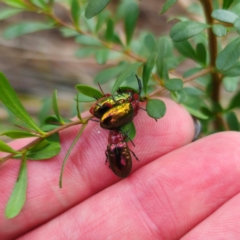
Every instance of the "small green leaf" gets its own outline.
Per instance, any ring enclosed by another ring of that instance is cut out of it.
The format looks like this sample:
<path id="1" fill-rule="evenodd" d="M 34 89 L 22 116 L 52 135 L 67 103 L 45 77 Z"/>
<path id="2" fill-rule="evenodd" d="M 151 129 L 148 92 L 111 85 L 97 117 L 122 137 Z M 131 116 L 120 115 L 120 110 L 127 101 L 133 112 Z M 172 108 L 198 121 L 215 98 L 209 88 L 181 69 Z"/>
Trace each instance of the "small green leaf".
<path id="1" fill-rule="evenodd" d="M 109 54 L 109 50 L 107 49 L 98 49 L 100 50 L 95 50 L 95 58 L 97 63 L 100 64 L 105 64 L 107 61 Z"/>
<path id="2" fill-rule="evenodd" d="M 186 97 L 186 93 L 182 90 L 177 90 L 179 91 L 171 91 L 171 96 L 173 100 L 179 103 L 181 103 L 185 102 Z"/>
<path id="3" fill-rule="evenodd" d="M 3 33 L 4 38 L 8 40 L 11 39 L 13 39 L 20 36 L 31 33 L 44 30 L 52 29 L 54 27 L 51 25 L 46 24 L 48 23 L 36 22 L 27 22 L 23 23 L 24 22 L 13 25 L 7 28 Z"/>
<path id="4" fill-rule="evenodd" d="M 36 135 L 32 133 L 24 131 L 18 130 L 10 130 L 12 131 L 7 131 L 0 134 L 6 136 L 7 136 L 14 139 L 21 138 L 36 137 Z"/>
<path id="5" fill-rule="evenodd" d="M 83 47 L 79 49 L 75 52 L 75 56 L 79 58 L 84 58 L 94 54 L 95 53 L 95 49 L 91 47 Z"/>
<path id="6" fill-rule="evenodd" d="M 79 84 L 75 86 L 76 89 L 83 94 L 89 97 L 94 98 L 98 98 L 96 99 L 103 97 L 103 94 L 98 90 L 89 86 L 81 84 Z"/>
<path id="7" fill-rule="evenodd" d="M 148 49 L 149 53 L 153 53 L 151 52 L 155 51 L 156 47 L 156 42 L 155 37 L 151 34 L 147 34 L 144 39 L 144 43 L 146 48 Z"/>
<path id="8" fill-rule="evenodd" d="M 75 37 L 79 35 L 79 34 L 75 29 L 71 29 L 64 27 L 60 28 L 60 30 L 61 34 L 65 37 Z"/>
<path id="9" fill-rule="evenodd" d="M 3 20 L 15 15 L 23 11 L 24 10 L 11 8 L 6 8 L 1 10 L 0 11 L 0 20 Z"/>
<path id="10" fill-rule="evenodd" d="M 196 47 L 196 53 L 198 61 L 204 65 L 205 67 L 206 63 L 207 55 L 206 49 L 203 43 L 198 43 Z"/>
<path id="11" fill-rule="evenodd" d="M 230 11 L 221 9 L 217 9 L 219 10 L 214 10 L 211 15 L 212 17 L 213 18 L 219 21 L 230 23 L 234 23 L 238 17 L 239 16 L 234 13 Z"/>
<path id="12" fill-rule="evenodd" d="M 81 10 L 80 8 L 79 1 L 77 0 L 71 0 L 71 13 L 74 24 L 78 29 L 79 27 L 79 22 Z"/>
<path id="13" fill-rule="evenodd" d="M 115 78 L 121 73 L 122 73 L 124 68 L 126 68 L 126 63 L 122 63 L 124 64 L 121 64 L 117 66 L 112 68 L 108 68 L 101 71 L 97 74 L 94 80 L 95 83 L 99 83 L 102 84 L 107 82 Z"/>
<path id="14" fill-rule="evenodd" d="M 234 92 L 237 88 L 239 80 L 239 77 L 224 77 L 223 80 L 223 85 L 226 91 L 230 92 Z"/>
<path id="15" fill-rule="evenodd" d="M 188 58 L 190 58 L 194 60 L 197 60 L 197 57 L 195 51 L 192 46 L 189 42 L 188 40 L 184 40 L 186 41 L 176 42 L 175 41 L 174 45 L 178 51 L 180 53 L 184 56 Z"/>
<path id="16" fill-rule="evenodd" d="M 27 164 L 26 157 L 24 154 L 23 156 L 18 176 L 17 181 L 15 184 L 13 191 L 10 198 L 8 202 L 5 210 L 5 214 L 7 218 L 13 218 L 19 214 L 23 207 L 26 199 L 27 185 Z"/>
<path id="17" fill-rule="evenodd" d="M 224 76 L 233 77 L 240 76 L 240 64 L 238 61 L 232 68 L 227 71 L 223 72 L 222 72 Z"/>
<path id="18" fill-rule="evenodd" d="M 236 108 L 240 108 L 240 91 L 236 93 L 231 100 L 227 109 L 230 110 Z"/>
<path id="19" fill-rule="evenodd" d="M 230 130 L 234 131 L 238 131 L 240 130 L 239 125 L 238 119 L 235 113 L 233 112 L 228 112 L 226 115 L 227 124 L 228 124 Z"/>
<path id="20" fill-rule="evenodd" d="M 42 130 L 39 128 L 30 116 L 21 103 L 17 96 L 17 95 L 14 90 L 9 83 L 5 76 L 1 73 L 0 74 L 0 87 L 1 91 L 0 98 L 5 105 L 12 113 L 23 121 L 29 126 L 37 131 L 38 133 L 43 134 Z"/>
<path id="21" fill-rule="evenodd" d="M 163 14 L 164 13 L 178 1 L 176 0 L 166 0 L 166 1 L 163 6 L 160 13 Z"/>
<path id="22" fill-rule="evenodd" d="M 238 18 L 234 23 L 234 27 L 236 28 L 238 33 L 240 33 L 240 18 Z"/>
<path id="23" fill-rule="evenodd" d="M 56 116 L 58 120 L 58 122 L 63 123 L 64 123 L 64 122 L 61 116 L 60 115 L 58 106 L 57 97 L 57 90 L 55 90 L 52 98 L 53 109 Z"/>
<path id="24" fill-rule="evenodd" d="M 183 85 L 183 81 L 181 79 L 175 78 L 173 79 L 168 79 L 164 81 L 164 84 L 165 88 L 169 90 L 170 91 L 177 91 L 181 89 Z"/>
<path id="25" fill-rule="evenodd" d="M 86 8 L 85 15 L 86 18 L 89 19 L 100 13 L 105 7 L 109 4 L 110 0 L 97 0 L 99 1 L 94 0 L 90 0 Z"/>
<path id="26" fill-rule="evenodd" d="M 121 127 L 120 130 L 126 138 L 125 137 L 125 142 L 130 142 L 128 141 L 133 140 L 136 134 L 136 130 L 134 125 L 133 122 L 130 122 L 126 124 Z"/>
<path id="27" fill-rule="evenodd" d="M 109 19 L 107 23 L 107 26 L 105 34 L 105 38 L 108 42 L 112 42 L 112 41 L 114 34 L 114 23 L 112 19 Z"/>
<path id="28" fill-rule="evenodd" d="M 17 153 L 17 151 L 11 148 L 11 147 L 1 140 L 0 141 L 0 151 L 10 153 Z"/>
<path id="29" fill-rule="evenodd" d="M 225 36 L 227 33 L 227 29 L 222 25 L 218 24 L 214 24 L 213 26 L 212 24 L 212 30 L 215 35 L 219 37 Z"/>
<path id="30" fill-rule="evenodd" d="M 178 42 L 186 40 L 198 34 L 204 30 L 210 27 L 210 25 L 205 24 L 197 22 L 189 21 L 183 21 L 185 22 L 180 22 L 174 25 L 171 30 L 170 32 L 170 36 L 174 42 Z"/>
<path id="31" fill-rule="evenodd" d="M 78 98 L 78 102 L 92 102 L 96 101 L 96 99 L 89 97 L 81 93 L 78 93 L 78 96 L 75 96 L 74 99 L 76 102 Z"/>
<path id="32" fill-rule="evenodd" d="M 41 142 L 37 145 L 35 145 L 32 149 L 31 148 L 27 154 L 27 158 L 33 160 L 45 160 L 51 158 L 55 156 L 60 152 L 61 148 L 60 141 L 58 133 L 53 135 L 52 135 L 47 138 Z"/>
<path id="33" fill-rule="evenodd" d="M 198 118 L 203 119 L 208 119 L 208 116 L 206 115 L 198 109 L 188 106 L 187 106 L 184 104 L 182 104 L 190 114 Z"/>
<path id="34" fill-rule="evenodd" d="M 216 66 L 219 70 L 226 71 L 233 67 L 238 60 L 240 55 L 240 37 L 239 37 L 233 41 L 226 46 L 218 55 L 216 61 Z"/>
<path id="35" fill-rule="evenodd" d="M 223 0 L 223 3 L 222 8 L 224 9 L 228 9 L 231 5 L 233 2 L 233 0 Z"/>
<path id="36" fill-rule="evenodd" d="M 128 8 L 126 10 L 124 20 L 124 24 L 126 36 L 126 41 L 127 45 L 129 45 L 131 41 L 133 34 L 137 21 L 139 13 L 139 9 L 138 4 L 134 3 L 136 2 L 131 2 L 128 4 Z"/>
<path id="37" fill-rule="evenodd" d="M 99 41 L 99 40 L 91 36 L 83 35 L 78 35 L 80 36 L 76 37 L 76 42 L 83 45 L 92 46 L 102 47 L 102 45 Z"/>
<path id="38" fill-rule="evenodd" d="M 145 64 L 144 63 L 142 78 L 143 76 L 143 86 L 144 92 L 146 95 L 147 91 L 148 82 L 151 76 L 151 74 L 155 64 L 157 55 L 156 53 L 152 53 L 154 54 L 150 55 Z"/>
<path id="39" fill-rule="evenodd" d="M 137 63 L 130 64 L 127 66 L 126 67 L 123 71 L 118 77 L 116 80 L 112 89 L 112 94 L 114 94 L 119 87 L 126 79 L 128 77 L 133 73 L 137 71 L 136 70 L 144 63 L 139 62 L 135 62 Z"/>
<path id="40" fill-rule="evenodd" d="M 149 99 L 147 102 L 146 109 L 149 116 L 156 119 L 160 119 L 161 118 L 165 115 L 166 111 L 166 107 L 165 103 L 161 100 L 157 99 Z"/>

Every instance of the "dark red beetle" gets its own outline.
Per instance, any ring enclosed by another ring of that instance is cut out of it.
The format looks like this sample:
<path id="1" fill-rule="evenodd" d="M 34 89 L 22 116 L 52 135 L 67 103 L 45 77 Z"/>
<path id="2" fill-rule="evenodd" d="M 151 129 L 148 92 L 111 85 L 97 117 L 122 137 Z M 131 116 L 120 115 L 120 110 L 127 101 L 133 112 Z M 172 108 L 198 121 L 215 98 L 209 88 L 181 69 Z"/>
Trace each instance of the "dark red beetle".
<path id="1" fill-rule="evenodd" d="M 127 136 L 123 136 L 123 132 L 122 134 L 119 130 L 110 130 L 108 140 L 108 144 L 106 152 L 105 151 L 106 157 L 106 162 L 110 163 L 109 164 L 109 167 L 118 177 L 123 178 L 127 177 L 130 174 L 132 167 L 131 151 L 137 161 L 139 161 L 136 155 L 129 149 L 127 143 L 123 141 L 125 140 Z"/>

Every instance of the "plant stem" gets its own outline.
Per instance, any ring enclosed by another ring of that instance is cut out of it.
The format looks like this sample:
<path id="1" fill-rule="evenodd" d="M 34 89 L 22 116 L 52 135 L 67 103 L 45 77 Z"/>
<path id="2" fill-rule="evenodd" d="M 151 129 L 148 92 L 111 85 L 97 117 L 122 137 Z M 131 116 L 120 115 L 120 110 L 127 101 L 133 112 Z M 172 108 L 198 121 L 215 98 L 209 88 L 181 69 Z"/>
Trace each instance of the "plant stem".
<path id="1" fill-rule="evenodd" d="M 21 148 L 16 151 L 21 152 L 28 150 L 32 147 L 34 146 L 43 140 L 52 135 L 56 133 L 61 131 L 62 130 L 72 126 L 80 124 L 84 124 L 86 125 L 88 121 L 92 116 L 87 118 L 82 121 L 78 119 L 78 120 L 67 123 L 62 126 L 59 127 L 48 132 L 43 136 L 45 137 L 39 137 L 34 140 L 28 144 Z M 1 158 L 0 159 L 0 165 L 7 161 L 8 159 L 13 158 L 16 154 L 17 153 L 13 153 Z"/>
<path id="2" fill-rule="evenodd" d="M 211 74 L 212 84 L 212 91 L 210 97 L 212 101 L 214 111 L 216 105 L 220 104 L 220 89 L 222 80 L 222 76 L 218 73 L 214 71 L 213 70 Z M 210 60 L 209 67 L 213 67 L 211 68 L 214 69 L 218 51 L 217 50 L 217 39 L 215 35 L 213 33 L 211 28 L 208 28 L 209 50 Z M 213 25 L 214 24 L 214 20 L 211 16 L 211 12 L 213 11 L 212 0 L 200 0 L 201 3 L 203 7 L 205 13 L 206 21 L 209 25 Z M 215 130 L 217 130 L 221 129 L 222 125 L 221 123 L 224 121 L 218 111 L 215 114 L 215 119 L 213 123 L 214 125 Z"/>

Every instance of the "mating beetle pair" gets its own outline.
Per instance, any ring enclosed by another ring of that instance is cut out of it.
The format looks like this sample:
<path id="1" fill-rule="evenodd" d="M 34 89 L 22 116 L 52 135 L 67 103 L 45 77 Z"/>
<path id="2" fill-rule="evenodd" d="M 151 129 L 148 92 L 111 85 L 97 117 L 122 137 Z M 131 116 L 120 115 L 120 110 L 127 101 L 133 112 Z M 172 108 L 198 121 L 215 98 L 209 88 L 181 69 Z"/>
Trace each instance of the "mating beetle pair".
<path id="1" fill-rule="evenodd" d="M 130 172 L 132 167 L 132 163 L 131 156 L 130 152 L 132 152 L 136 159 L 139 160 L 134 153 L 129 149 L 127 144 L 124 140 L 128 137 L 127 134 L 120 131 L 119 128 L 128 123 L 132 121 L 137 114 L 139 109 L 139 104 L 141 91 L 142 87 L 141 80 L 136 76 L 138 83 L 139 89 L 138 93 L 130 89 L 124 90 L 126 91 L 118 90 L 118 94 L 114 95 L 106 94 L 105 96 L 97 100 L 97 102 L 91 107 L 90 112 L 92 114 L 96 117 L 100 119 L 100 126 L 105 129 L 110 129 L 108 140 L 108 144 L 106 152 L 106 162 L 109 161 L 109 166 L 115 174 L 119 177 L 123 178 L 128 176 Z"/>

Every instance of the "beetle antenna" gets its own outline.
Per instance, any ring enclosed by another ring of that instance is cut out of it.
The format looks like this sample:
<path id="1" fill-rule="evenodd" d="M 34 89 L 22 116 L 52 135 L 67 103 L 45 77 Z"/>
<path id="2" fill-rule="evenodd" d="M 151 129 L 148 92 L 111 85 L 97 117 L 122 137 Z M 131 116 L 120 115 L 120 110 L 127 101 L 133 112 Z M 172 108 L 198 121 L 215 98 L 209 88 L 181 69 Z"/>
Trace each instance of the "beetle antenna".
<path id="1" fill-rule="evenodd" d="M 142 89 L 142 83 L 140 79 L 139 79 L 137 75 L 135 75 L 137 79 L 139 88 L 139 93 L 138 91 L 139 97 L 140 97 Z"/>
<path id="2" fill-rule="evenodd" d="M 129 149 L 137 161 L 139 162 L 139 160 L 135 153 L 131 150 Z"/>
<path id="3" fill-rule="evenodd" d="M 120 129 L 119 129 L 121 133 L 125 135 L 130 141 L 135 148 L 135 145 L 132 140 L 129 136 L 128 133 L 126 133 Z"/>
<path id="4" fill-rule="evenodd" d="M 105 94 L 102 89 L 100 84 L 99 83 L 98 81 L 97 83 L 102 94 L 105 95 Z"/>

